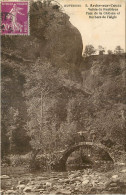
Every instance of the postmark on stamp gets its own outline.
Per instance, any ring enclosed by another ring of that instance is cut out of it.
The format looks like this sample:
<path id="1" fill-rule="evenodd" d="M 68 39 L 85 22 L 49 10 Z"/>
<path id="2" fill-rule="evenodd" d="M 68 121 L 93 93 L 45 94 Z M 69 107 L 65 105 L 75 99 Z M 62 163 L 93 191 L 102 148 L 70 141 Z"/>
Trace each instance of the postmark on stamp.
<path id="1" fill-rule="evenodd" d="M 8 1 L 4 2 L 6 1 L 2 2 L 1 3 L 1 34 L 4 35 L 28 35 L 30 34 L 29 29 L 29 2 L 27 1 L 18 1 L 12 2 Z"/>

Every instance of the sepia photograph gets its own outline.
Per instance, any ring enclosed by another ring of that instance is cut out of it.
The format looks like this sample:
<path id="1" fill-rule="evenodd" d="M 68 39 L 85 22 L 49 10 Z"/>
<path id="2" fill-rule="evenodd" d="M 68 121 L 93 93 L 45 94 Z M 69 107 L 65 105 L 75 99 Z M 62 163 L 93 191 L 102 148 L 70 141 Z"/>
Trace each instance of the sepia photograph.
<path id="1" fill-rule="evenodd" d="M 0 0 L 1 21 L 1 33 L 0 37 L 1 41 L 0 49 L 1 55 L 1 163 L 1 172 L 0 176 L 1 184 L 0 195 L 40 195 L 44 194 L 57 195 L 114 194 L 126 194 L 126 125 L 125 121 L 126 117 L 126 60 L 125 37 L 125 20 L 126 4 L 125 0 Z"/>

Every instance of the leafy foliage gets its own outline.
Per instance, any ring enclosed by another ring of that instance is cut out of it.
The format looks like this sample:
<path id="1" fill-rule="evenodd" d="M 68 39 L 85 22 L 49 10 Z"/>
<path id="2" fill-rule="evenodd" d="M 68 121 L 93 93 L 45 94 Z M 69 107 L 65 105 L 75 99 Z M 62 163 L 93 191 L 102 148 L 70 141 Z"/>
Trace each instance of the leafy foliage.
<path id="1" fill-rule="evenodd" d="M 120 47 L 122 46 L 117 46 L 114 51 L 115 54 L 120 54 L 124 53 L 124 50 Z"/>
<path id="2" fill-rule="evenodd" d="M 96 52 L 96 50 L 93 45 L 86 45 L 84 52 L 84 56 L 87 56 L 85 57 L 90 56 Z"/>
<path id="3" fill-rule="evenodd" d="M 5 62 L 2 66 L 2 157 L 6 154 L 12 152 L 20 153 L 25 152 L 27 152 L 30 148 L 29 143 L 29 139 L 26 134 L 25 128 L 26 122 L 26 118 L 25 118 L 27 114 L 26 107 L 23 95 L 24 88 L 23 87 L 25 80 L 25 79 L 24 75 L 20 72 L 18 67 L 17 64 L 11 63 L 9 63 L 9 60 L 4 57 L 3 62 Z M 11 148 L 11 140 L 13 140 L 13 145 Z M 16 115 L 17 113 L 17 119 L 16 117 L 15 119 Z"/>
<path id="4" fill-rule="evenodd" d="M 111 50 L 109 50 L 107 51 L 109 55 L 113 54 L 113 51 Z"/>

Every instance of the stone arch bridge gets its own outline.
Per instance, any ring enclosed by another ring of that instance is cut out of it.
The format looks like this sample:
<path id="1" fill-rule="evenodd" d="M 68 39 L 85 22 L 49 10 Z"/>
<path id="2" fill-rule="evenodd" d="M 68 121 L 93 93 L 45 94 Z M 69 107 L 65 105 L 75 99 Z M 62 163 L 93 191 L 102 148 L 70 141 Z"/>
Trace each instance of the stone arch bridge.
<path id="1" fill-rule="evenodd" d="M 81 142 L 77 144 L 70 147 L 66 150 L 63 153 L 61 158 L 56 162 L 52 165 L 53 170 L 58 171 L 66 171 L 66 164 L 67 160 L 71 153 L 79 149 L 80 148 L 89 148 L 87 149 L 97 148 L 102 151 L 104 151 L 105 155 L 106 156 L 108 161 L 112 161 L 112 162 L 114 161 L 113 156 L 112 158 L 109 150 L 111 149 L 105 147 L 104 145 L 91 142 Z"/>

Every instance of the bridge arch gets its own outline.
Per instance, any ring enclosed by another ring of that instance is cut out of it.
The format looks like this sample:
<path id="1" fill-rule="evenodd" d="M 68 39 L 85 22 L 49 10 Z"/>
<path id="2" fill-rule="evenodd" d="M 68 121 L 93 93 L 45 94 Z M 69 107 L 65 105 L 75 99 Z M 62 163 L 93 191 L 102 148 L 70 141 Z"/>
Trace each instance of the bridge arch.
<path id="1" fill-rule="evenodd" d="M 62 155 L 62 157 L 57 161 L 59 162 L 57 162 L 53 165 L 53 169 L 56 171 L 66 171 L 66 164 L 67 160 L 71 153 L 75 151 L 80 148 L 88 148 L 86 147 L 91 148 L 95 147 L 99 148 L 102 152 L 103 150 L 107 156 L 107 157 L 109 161 L 113 161 L 113 159 L 108 151 L 108 147 L 107 149 L 104 145 L 101 144 L 98 144 L 90 142 L 79 142 L 81 143 L 72 146 L 65 151 L 64 152 Z"/>

